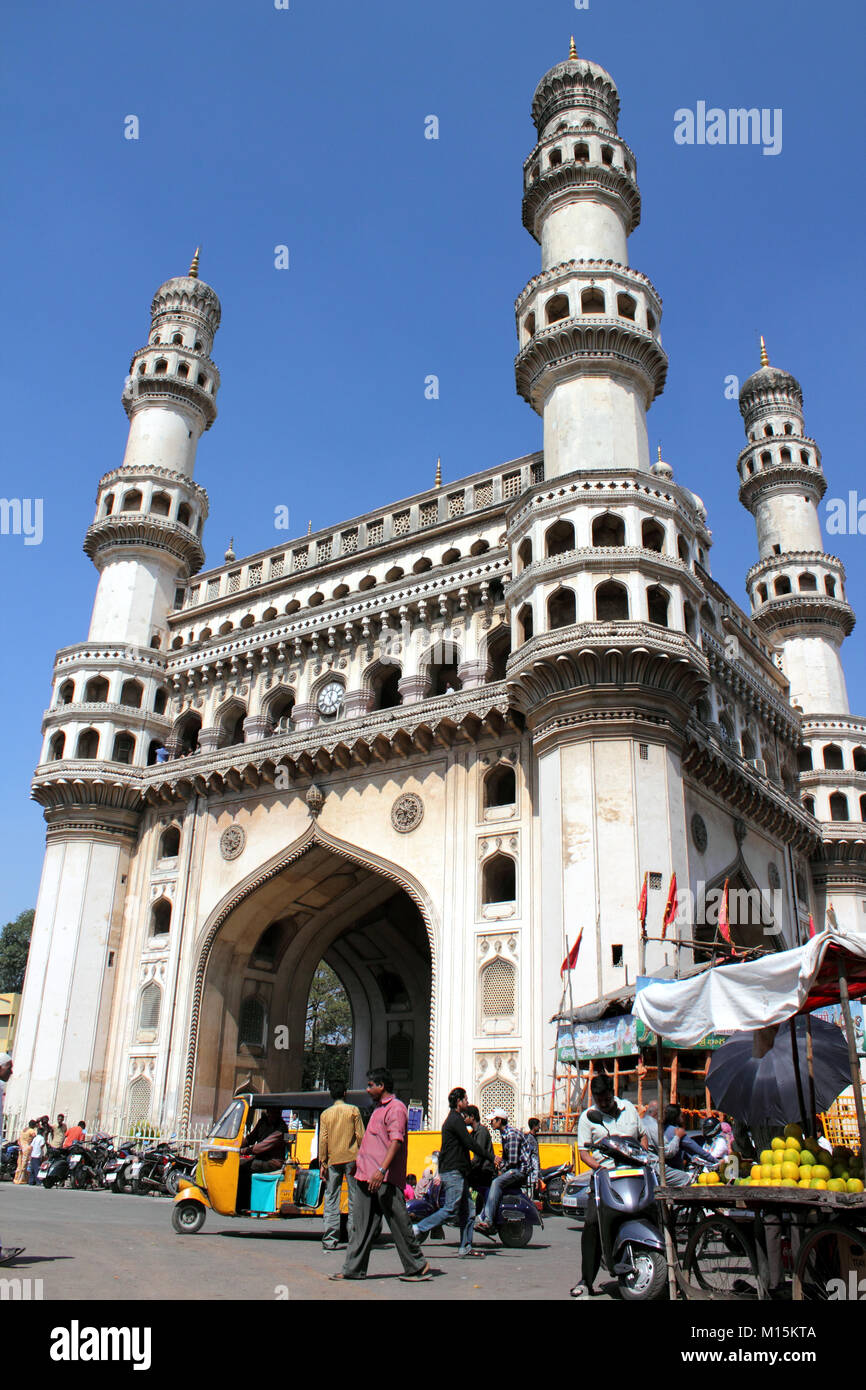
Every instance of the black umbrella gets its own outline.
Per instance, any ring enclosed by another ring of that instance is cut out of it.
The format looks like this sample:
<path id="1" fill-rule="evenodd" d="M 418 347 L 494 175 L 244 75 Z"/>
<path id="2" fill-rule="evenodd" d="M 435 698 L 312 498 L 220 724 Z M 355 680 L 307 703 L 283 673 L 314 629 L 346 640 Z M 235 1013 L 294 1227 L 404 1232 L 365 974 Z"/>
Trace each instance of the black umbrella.
<path id="1" fill-rule="evenodd" d="M 789 1122 L 801 1117 L 790 1025 L 780 1025 L 773 1045 L 762 1058 L 753 1057 L 753 1032 L 737 1032 L 715 1053 L 707 1075 L 707 1085 L 716 1108 L 736 1117 L 750 1126 Z M 812 1023 L 814 1084 L 815 1104 L 822 1113 L 852 1081 L 846 1039 L 841 1029 L 814 1016 Z M 807 1077 L 806 1018 L 798 1015 L 795 1025 L 801 1077 Z"/>

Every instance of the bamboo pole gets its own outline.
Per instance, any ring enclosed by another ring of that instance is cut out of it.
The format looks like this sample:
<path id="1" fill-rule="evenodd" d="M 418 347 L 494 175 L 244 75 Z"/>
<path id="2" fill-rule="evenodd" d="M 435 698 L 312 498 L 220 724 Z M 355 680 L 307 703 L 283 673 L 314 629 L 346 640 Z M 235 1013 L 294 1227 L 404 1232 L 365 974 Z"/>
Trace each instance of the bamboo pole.
<path id="1" fill-rule="evenodd" d="M 806 1105 L 801 1073 L 796 1027 L 796 1017 L 792 1016 L 789 1021 L 794 1074 L 801 1119 L 804 1131 L 811 1136 L 811 1124 L 807 1124 Z"/>
<path id="2" fill-rule="evenodd" d="M 656 1037 L 657 1094 L 658 1113 L 657 1120 L 659 1166 L 659 1175 L 661 1187 L 666 1187 L 666 1168 L 664 1132 L 664 1065 L 662 1039 L 657 1032 Z M 675 1269 L 676 1255 L 667 1217 L 667 1207 L 665 1203 L 660 1209 L 660 1220 L 663 1227 L 668 1274 L 669 1295 L 672 1301 L 677 1298 L 677 1289 Z"/>
<path id="3" fill-rule="evenodd" d="M 861 1154 L 866 1159 L 866 1111 L 864 1111 L 863 1089 L 860 1073 L 860 1066 L 856 1046 L 856 1041 L 850 1007 L 848 985 L 843 962 L 840 957 L 838 968 L 841 1008 L 844 1021 L 849 1057 L 861 1148 Z"/>
<path id="4" fill-rule="evenodd" d="M 810 1112 L 808 1132 L 809 1137 L 815 1137 L 817 1124 L 817 1111 L 815 1089 L 812 1021 L 811 1014 L 808 1013 L 806 1030 L 807 1060 L 810 1097 Z"/>

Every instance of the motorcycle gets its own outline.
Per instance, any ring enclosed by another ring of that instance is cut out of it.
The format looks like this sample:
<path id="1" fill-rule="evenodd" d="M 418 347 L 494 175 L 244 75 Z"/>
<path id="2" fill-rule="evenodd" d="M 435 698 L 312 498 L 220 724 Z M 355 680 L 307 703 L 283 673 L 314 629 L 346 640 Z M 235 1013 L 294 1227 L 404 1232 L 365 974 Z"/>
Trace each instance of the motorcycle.
<path id="1" fill-rule="evenodd" d="M 114 1149 L 111 1155 L 107 1156 L 103 1169 L 103 1179 L 106 1187 L 111 1191 L 123 1194 L 129 1192 L 132 1179 L 129 1171 L 133 1163 L 137 1162 L 140 1154 L 130 1145 L 123 1145 Z"/>
<path id="2" fill-rule="evenodd" d="M 69 1158 L 71 1154 L 71 1149 L 65 1149 L 49 1148 L 47 1158 L 43 1159 L 38 1175 L 38 1180 L 42 1185 L 46 1189 L 64 1185 L 69 1176 L 70 1171 Z"/>
<path id="3" fill-rule="evenodd" d="M 510 1248 L 522 1248 L 530 1245 L 534 1227 L 543 1225 L 539 1212 L 542 1204 L 534 1202 L 520 1189 L 504 1192 L 500 1201 L 491 1232 L 478 1232 L 493 1240 L 497 1234 L 503 1245 Z M 444 1205 L 444 1194 L 441 1184 L 436 1183 L 425 1196 L 407 1203 L 407 1212 L 415 1225 Z M 479 1187 L 478 1193 L 477 1212 L 482 1209 L 488 1189 Z M 431 1233 L 435 1237 L 442 1228 L 438 1228 Z M 445 1224 L 457 1225 L 456 1220 Z"/>
<path id="4" fill-rule="evenodd" d="M 145 1195 L 153 1191 L 167 1196 L 166 1175 L 174 1156 L 169 1145 L 165 1143 L 158 1143 L 151 1146 L 134 1158 L 128 1167 L 130 1190 L 136 1195 Z"/>
<path id="5" fill-rule="evenodd" d="M 13 1140 L 0 1144 L 0 1181 L 13 1181 L 16 1172 L 19 1154 L 19 1144 Z"/>
<path id="6" fill-rule="evenodd" d="M 165 1169 L 164 1178 L 164 1185 L 169 1195 L 173 1197 L 179 1192 L 181 1179 L 192 1180 L 196 1169 L 197 1159 L 182 1155 L 171 1149 L 169 1153 L 169 1161 Z"/>
<path id="7" fill-rule="evenodd" d="M 658 1183 L 654 1159 L 636 1140 L 621 1135 L 608 1135 L 593 1146 L 595 1152 L 614 1160 L 618 1166 L 597 1168 L 594 1173 L 594 1187 L 603 1267 L 617 1279 L 621 1296 L 628 1301 L 653 1301 L 665 1296 L 667 1288 L 667 1264 L 654 1196 Z M 604 1122 L 600 1112 L 589 1111 L 589 1117 L 597 1123 Z"/>
<path id="8" fill-rule="evenodd" d="M 563 1197 L 566 1183 L 573 1171 L 572 1164 L 567 1161 L 561 1164 L 541 1169 L 539 1187 L 544 1211 L 548 1214 L 560 1214 L 562 1210 Z"/>

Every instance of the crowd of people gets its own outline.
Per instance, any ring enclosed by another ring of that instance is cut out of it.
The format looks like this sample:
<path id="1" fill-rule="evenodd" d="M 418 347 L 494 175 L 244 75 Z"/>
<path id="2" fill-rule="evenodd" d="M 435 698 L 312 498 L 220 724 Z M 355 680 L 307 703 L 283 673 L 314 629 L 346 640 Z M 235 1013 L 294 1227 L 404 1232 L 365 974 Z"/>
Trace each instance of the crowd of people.
<path id="1" fill-rule="evenodd" d="M 27 1121 L 17 1138 L 19 1152 L 16 1171 L 13 1181 L 17 1184 L 36 1185 L 39 1169 L 49 1150 L 67 1148 L 77 1142 L 83 1142 L 85 1135 L 84 1120 L 70 1127 L 66 1126 L 64 1114 L 59 1114 L 53 1125 L 48 1115 Z"/>

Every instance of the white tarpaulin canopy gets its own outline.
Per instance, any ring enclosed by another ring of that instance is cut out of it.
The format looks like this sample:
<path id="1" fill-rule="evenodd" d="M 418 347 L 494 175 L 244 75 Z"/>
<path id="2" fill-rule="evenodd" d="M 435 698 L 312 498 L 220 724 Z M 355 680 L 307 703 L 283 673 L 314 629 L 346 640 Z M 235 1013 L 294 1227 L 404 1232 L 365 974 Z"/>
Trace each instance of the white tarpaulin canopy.
<path id="1" fill-rule="evenodd" d="M 839 1001 L 838 970 L 840 961 L 844 963 L 851 998 L 866 994 L 866 937 L 828 930 L 813 937 L 804 947 L 768 955 L 752 962 L 713 968 L 685 980 L 650 985 L 637 992 L 633 1012 L 650 1029 L 670 1044 L 686 1047 L 695 1045 L 710 1032 L 753 1030 L 782 1022 L 797 1014 Z"/>

